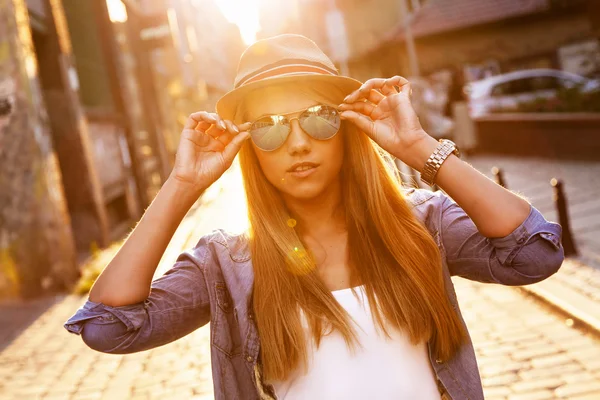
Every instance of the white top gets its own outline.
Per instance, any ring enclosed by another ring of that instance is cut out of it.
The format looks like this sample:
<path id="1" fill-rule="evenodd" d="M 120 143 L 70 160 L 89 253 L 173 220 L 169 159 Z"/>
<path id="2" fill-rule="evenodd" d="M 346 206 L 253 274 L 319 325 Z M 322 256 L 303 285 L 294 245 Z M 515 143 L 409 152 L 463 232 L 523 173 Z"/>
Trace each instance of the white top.
<path id="1" fill-rule="evenodd" d="M 440 400 L 435 375 L 428 357 L 427 347 L 424 342 L 416 346 L 411 344 L 407 334 L 387 326 L 391 339 L 379 332 L 372 318 L 364 286 L 355 288 L 356 296 L 350 288 L 331 292 L 335 298 L 354 320 L 360 346 L 353 352 L 347 346 L 342 335 L 337 330 L 323 337 L 318 349 L 313 343 L 310 333 L 306 331 L 309 355 L 308 371 L 305 376 L 301 365 L 287 380 L 273 383 L 277 398 L 286 400 L 307 399 L 331 400 L 336 399 L 401 399 Z"/>

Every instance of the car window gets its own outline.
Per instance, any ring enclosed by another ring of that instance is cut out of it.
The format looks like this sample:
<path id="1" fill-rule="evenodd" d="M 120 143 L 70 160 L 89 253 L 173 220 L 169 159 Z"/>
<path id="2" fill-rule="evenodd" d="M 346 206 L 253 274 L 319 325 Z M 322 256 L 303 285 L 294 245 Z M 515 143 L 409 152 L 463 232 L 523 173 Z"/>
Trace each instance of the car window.
<path id="1" fill-rule="evenodd" d="M 532 91 L 553 90 L 557 90 L 563 86 L 560 81 L 557 77 L 549 76 L 539 76 L 530 78 L 530 83 Z"/>
<path id="2" fill-rule="evenodd" d="M 497 96 L 518 95 L 524 93 L 531 92 L 532 90 L 530 78 L 526 78 L 522 79 L 517 79 L 507 82 L 501 83 L 497 85 L 493 88 L 491 92 L 492 96 Z"/>
<path id="3" fill-rule="evenodd" d="M 492 88 L 491 95 L 495 97 L 510 95 L 512 90 L 511 88 L 512 86 L 512 82 L 510 81 L 508 82 L 501 83 L 496 85 Z"/>

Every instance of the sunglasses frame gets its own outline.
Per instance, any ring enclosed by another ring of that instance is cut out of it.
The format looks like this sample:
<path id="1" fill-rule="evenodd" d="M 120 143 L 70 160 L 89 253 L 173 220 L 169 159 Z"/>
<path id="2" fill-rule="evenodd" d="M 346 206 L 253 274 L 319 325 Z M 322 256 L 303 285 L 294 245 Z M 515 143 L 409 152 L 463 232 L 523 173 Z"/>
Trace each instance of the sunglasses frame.
<path id="1" fill-rule="evenodd" d="M 291 122 L 294 120 L 299 120 L 302 115 L 310 109 L 314 107 L 321 106 L 328 107 L 333 109 L 337 112 L 339 117 L 340 111 L 338 107 L 333 105 L 327 104 L 319 103 L 300 110 L 287 113 L 277 114 L 268 114 L 261 116 L 252 122 L 252 124 L 249 129 L 250 134 L 253 128 L 255 123 L 264 118 L 277 116 L 278 117 L 284 117 L 287 121 L 287 125 L 289 130 L 284 141 L 277 147 L 270 150 L 266 150 L 259 146 L 254 140 L 253 136 L 251 135 L 251 139 L 256 146 L 262 151 L 269 152 L 274 151 L 282 147 L 291 132 Z M 340 121 L 340 126 L 334 134 L 330 137 L 326 139 L 322 139 L 314 138 L 309 132 L 305 131 L 300 123 L 300 128 L 308 135 L 312 138 L 316 140 L 329 140 L 336 136 L 341 129 L 342 121 Z M 299 111 L 300 113 L 297 117 L 287 118 L 287 115 L 298 113 Z"/>

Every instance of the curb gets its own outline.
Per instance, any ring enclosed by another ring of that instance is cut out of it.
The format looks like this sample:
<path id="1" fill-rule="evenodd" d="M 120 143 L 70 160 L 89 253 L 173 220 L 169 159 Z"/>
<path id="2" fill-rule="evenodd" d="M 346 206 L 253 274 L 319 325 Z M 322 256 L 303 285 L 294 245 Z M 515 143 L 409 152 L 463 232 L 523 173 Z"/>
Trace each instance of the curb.
<path id="1" fill-rule="evenodd" d="M 574 320 L 578 325 L 583 326 L 597 335 L 600 335 L 600 304 L 582 292 L 582 290 L 576 290 L 575 285 L 581 284 L 580 280 L 573 275 L 573 271 L 583 268 L 590 269 L 591 275 L 597 275 L 600 279 L 600 271 L 571 259 L 566 259 L 561 268 L 557 273 L 541 282 L 531 285 L 518 287 L 524 292 L 543 302 Z"/>

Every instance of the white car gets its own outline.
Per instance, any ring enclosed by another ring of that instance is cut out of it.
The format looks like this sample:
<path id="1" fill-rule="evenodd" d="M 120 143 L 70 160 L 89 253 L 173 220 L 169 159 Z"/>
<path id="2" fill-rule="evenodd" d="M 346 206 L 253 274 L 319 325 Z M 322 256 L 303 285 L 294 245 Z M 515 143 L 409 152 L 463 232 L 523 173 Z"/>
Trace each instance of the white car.
<path id="1" fill-rule="evenodd" d="M 496 111 L 516 111 L 520 103 L 533 101 L 538 98 L 552 98 L 556 96 L 559 89 L 579 86 L 581 91 L 586 92 L 600 90 L 600 82 L 567 72 L 559 70 L 547 69 L 532 69 L 517 71 L 494 76 L 469 83 L 463 88 L 469 103 L 469 114 L 474 118 L 490 114 Z"/>

